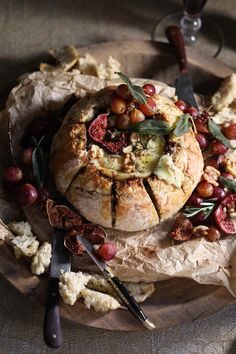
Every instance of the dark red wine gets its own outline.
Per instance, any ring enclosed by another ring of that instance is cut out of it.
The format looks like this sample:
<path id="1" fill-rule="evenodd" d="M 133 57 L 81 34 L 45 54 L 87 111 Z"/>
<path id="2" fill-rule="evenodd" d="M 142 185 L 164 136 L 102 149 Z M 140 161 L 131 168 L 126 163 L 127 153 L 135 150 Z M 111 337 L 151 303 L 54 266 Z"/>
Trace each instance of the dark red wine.
<path id="1" fill-rule="evenodd" d="M 188 14 L 194 16 L 192 15 L 196 15 L 200 13 L 201 13 L 202 10 L 204 6 L 207 1 L 208 0 L 183 0 L 184 7 L 184 11 Z"/>

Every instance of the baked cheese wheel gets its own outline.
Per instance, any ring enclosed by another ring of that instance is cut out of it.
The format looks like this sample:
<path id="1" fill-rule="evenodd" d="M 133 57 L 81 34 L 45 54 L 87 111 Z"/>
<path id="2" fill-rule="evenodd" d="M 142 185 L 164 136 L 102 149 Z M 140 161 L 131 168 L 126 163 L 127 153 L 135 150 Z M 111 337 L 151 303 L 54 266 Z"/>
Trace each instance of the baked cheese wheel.
<path id="1" fill-rule="evenodd" d="M 203 168 L 203 157 L 194 133 L 190 130 L 182 136 L 177 137 L 171 132 L 163 136 L 151 134 L 142 135 L 128 130 L 120 131 L 114 124 L 116 117 L 111 111 L 111 102 L 116 97 L 116 86 L 108 86 L 95 94 L 87 96 L 75 104 L 66 115 L 61 126 L 53 138 L 50 154 L 50 163 L 51 173 L 59 193 L 67 199 L 88 221 L 93 222 L 105 227 L 131 232 L 144 230 L 154 226 L 177 213 L 183 206 L 200 180 Z M 152 98 L 157 103 L 157 111 L 155 115 L 146 117 L 146 119 L 163 120 L 173 129 L 183 112 L 174 104 L 174 100 L 156 93 Z M 98 128 L 102 130 L 101 141 L 90 133 L 90 126 L 100 117 L 105 120 Z M 122 137 L 126 143 L 118 149 L 116 143 Z M 133 100 L 132 104 L 139 108 L 138 103 Z M 116 151 L 112 151 L 111 146 L 116 146 Z"/>

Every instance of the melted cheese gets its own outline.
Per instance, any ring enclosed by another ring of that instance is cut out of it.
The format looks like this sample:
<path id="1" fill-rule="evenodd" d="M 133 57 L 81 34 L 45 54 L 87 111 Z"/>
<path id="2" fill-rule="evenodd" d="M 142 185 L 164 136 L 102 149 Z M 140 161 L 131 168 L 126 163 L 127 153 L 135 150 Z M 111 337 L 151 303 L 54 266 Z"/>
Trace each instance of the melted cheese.
<path id="1" fill-rule="evenodd" d="M 110 154 L 104 151 L 99 157 L 91 158 L 90 162 L 95 165 L 98 170 L 104 175 L 115 179 L 122 180 L 130 178 L 139 177 L 146 177 L 153 173 L 157 166 L 160 158 L 164 151 L 164 147 L 165 141 L 163 137 L 155 136 L 148 139 L 147 140 L 145 148 L 141 150 L 134 147 L 132 152 L 133 156 L 133 172 L 125 172 L 125 155 L 118 155 Z"/>
<path id="2" fill-rule="evenodd" d="M 154 173 L 160 180 L 164 180 L 167 184 L 171 184 L 177 187 L 177 188 L 181 188 L 182 183 L 184 179 L 184 176 L 182 172 L 179 168 L 175 166 L 173 161 L 170 155 L 166 154 L 161 157 L 158 164 L 157 168 L 154 172 Z"/>

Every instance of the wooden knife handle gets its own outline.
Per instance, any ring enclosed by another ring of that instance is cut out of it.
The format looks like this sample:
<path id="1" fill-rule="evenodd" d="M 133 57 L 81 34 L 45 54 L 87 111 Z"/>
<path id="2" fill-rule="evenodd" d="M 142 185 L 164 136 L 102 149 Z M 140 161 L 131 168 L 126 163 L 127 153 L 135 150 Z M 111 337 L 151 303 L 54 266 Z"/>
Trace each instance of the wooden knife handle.
<path id="1" fill-rule="evenodd" d="M 59 305 L 59 292 L 58 288 L 59 280 L 58 278 L 50 278 L 49 283 L 45 312 L 44 319 L 43 332 L 44 340 L 47 345 L 52 348 L 57 348 L 61 346 L 63 341 L 61 326 L 60 320 Z"/>
<path id="2" fill-rule="evenodd" d="M 181 32 L 179 27 L 175 26 L 169 26 L 166 31 L 166 35 L 170 43 L 171 43 L 175 50 L 177 57 L 181 73 L 187 73 L 188 69 L 187 68 L 187 61 L 185 47 L 184 39 Z"/>

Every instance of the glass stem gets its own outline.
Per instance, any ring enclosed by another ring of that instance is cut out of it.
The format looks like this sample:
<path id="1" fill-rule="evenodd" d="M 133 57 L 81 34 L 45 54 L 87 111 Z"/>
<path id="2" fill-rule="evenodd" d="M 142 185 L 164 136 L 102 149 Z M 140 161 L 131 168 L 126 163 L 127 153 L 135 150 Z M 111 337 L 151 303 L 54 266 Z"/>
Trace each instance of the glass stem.
<path id="1" fill-rule="evenodd" d="M 183 35 L 185 42 L 187 45 L 191 45 L 195 43 L 197 39 L 197 34 L 201 27 L 202 23 L 201 18 L 197 16 L 198 17 L 189 16 L 189 15 L 185 13 L 183 17 L 181 18 L 180 23 L 181 31 Z"/>

